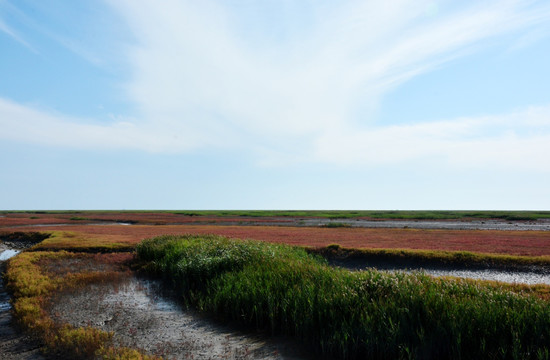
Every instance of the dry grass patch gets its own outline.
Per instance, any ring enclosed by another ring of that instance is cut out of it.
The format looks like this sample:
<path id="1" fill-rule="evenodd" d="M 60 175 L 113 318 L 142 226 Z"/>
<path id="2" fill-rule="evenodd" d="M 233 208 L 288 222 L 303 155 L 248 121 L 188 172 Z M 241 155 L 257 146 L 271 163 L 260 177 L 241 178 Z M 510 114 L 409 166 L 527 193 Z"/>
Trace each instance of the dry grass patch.
<path id="1" fill-rule="evenodd" d="M 85 359 L 97 358 L 114 359 L 149 359 L 153 358 L 132 349 L 119 349 L 112 346 L 112 333 L 89 327 L 75 327 L 65 324 L 60 324 L 53 321 L 48 312 L 49 302 L 53 295 L 61 291 L 71 291 L 94 283 L 111 282 L 124 279 L 130 274 L 124 265 L 132 258 L 131 254 L 81 254 L 62 251 L 52 252 L 36 251 L 22 253 L 10 260 L 8 264 L 5 277 L 8 289 L 12 292 L 14 297 L 13 310 L 16 320 L 22 329 L 34 335 L 43 345 L 44 352 L 55 357 Z M 100 266 L 93 266 L 94 262 Z"/>
<path id="2" fill-rule="evenodd" d="M 133 249 L 134 243 L 116 235 L 103 235 L 99 236 L 77 232 L 67 231 L 55 231 L 49 232 L 50 236 L 46 239 L 32 248 L 35 251 L 46 251 L 67 250 L 85 252 L 97 252 L 130 251 Z"/>

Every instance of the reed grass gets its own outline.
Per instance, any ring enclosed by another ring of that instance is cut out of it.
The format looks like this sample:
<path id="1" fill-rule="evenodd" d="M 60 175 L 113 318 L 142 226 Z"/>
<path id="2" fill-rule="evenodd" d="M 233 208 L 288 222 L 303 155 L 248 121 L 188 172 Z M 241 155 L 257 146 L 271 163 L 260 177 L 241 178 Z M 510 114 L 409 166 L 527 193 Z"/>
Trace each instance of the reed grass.
<path id="1" fill-rule="evenodd" d="M 505 289 L 470 281 L 434 278 L 421 273 L 385 273 L 374 270 L 355 272 L 330 267 L 322 258 L 307 253 L 305 249 L 276 244 L 237 240 L 216 236 L 188 236 L 163 236 L 143 241 L 137 248 L 138 256 L 146 262 L 145 269 L 162 276 L 178 288 L 185 302 L 203 311 L 214 313 L 224 320 L 236 321 L 273 334 L 284 334 L 292 336 L 315 349 L 320 356 L 348 359 L 366 358 L 371 359 L 548 359 L 550 343 L 550 309 L 548 303 L 533 296 L 521 295 Z"/>

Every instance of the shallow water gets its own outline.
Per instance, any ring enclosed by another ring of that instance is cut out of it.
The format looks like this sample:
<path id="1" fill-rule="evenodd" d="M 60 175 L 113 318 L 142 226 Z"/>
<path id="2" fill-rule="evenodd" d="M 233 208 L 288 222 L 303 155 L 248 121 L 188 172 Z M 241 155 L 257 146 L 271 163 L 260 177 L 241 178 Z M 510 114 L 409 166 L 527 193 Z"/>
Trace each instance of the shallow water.
<path id="1" fill-rule="evenodd" d="M 9 249 L 4 250 L 0 250 L 0 313 L 6 312 L 11 309 L 10 298 L 8 294 L 5 289 L 3 279 L 2 273 L 4 268 L 4 262 L 8 259 L 18 254 L 21 251 Z"/>
<path id="2" fill-rule="evenodd" d="M 18 254 L 21 251 L 10 249 L 6 249 L 8 250 L 0 251 L 0 261 L 4 261 Z"/>
<path id="3" fill-rule="evenodd" d="M 508 271 L 492 269 L 453 269 L 431 268 L 411 268 L 393 267 L 390 265 L 381 267 L 359 267 L 355 266 L 349 270 L 363 270 L 374 269 L 386 272 L 405 272 L 409 273 L 416 272 L 422 272 L 432 276 L 441 277 L 445 276 L 483 280 L 497 281 L 506 283 L 535 285 L 536 284 L 543 284 L 550 285 L 550 274 L 542 272 L 516 271 Z M 337 266 L 346 267 L 341 265 Z"/>
<path id="4" fill-rule="evenodd" d="M 5 291 L 2 277 L 0 275 L 0 313 L 5 312 L 11 309 L 10 298 L 7 292 Z"/>
<path id="5" fill-rule="evenodd" d="M 433 276 L 449 276 L 482 280 L 488 280 L 509 283 L 520 283 L 532 285 L 537 284 L 545 284 L 550 285 L 550 274 L 546 274 L 531 272 L 512 272 L 487 269 L 475 270 L 462 270 L 422 269 L 426 273 Z"/>
<path id="6" fill-rule="evenodd" d="M 0 271 L 0 312 L 5 312 L 11 309 L 10 298 L 5 290 L 2 275 Z M 4 265 L 3 263 L 10 258 L 18 254 L 21 251 L 10 249 L 5 249 L 4 251 L 0 250 L 0 267 L 2 270 Z"/>

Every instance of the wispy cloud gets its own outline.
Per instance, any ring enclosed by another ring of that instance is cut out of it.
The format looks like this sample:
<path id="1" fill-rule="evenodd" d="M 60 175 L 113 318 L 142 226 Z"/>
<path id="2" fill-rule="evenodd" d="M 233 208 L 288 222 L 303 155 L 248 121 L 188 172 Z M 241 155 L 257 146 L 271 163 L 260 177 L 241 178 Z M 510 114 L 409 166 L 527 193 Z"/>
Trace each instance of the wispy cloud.
<path id="1" fill-rule="evenodd" d="M 2 130 L 0 137 L 4 139 L 53 146 L 69 147 L 83 149 L 94 149 L 102 151 L 116 149 L 142 150 L 152 152 L 184 152 L 200 146 L 219 146 L 215 144 L 211 144 L 205 139 L 199 144 L 187 141 L 180 141 L 177 133 L 171 134 L 165 129 L 158 129 L 150 123 L 136 121 L 135 119 L 116 119 L 109 125 L 95 125 L 93 119 L 86 119 L 70 117 L 57 114 L 51 114 L 40 109 L 35 109 L 30 106 L 23 106 L 11 101 L 0 99 L 0 126 Z"/>
<path id="2" fill-rule="evenodd" d="M 37 54 L 37 50 L 30 44 L 16 31 L 5 23 L 1 17 L 0 18 L 0 32 L 2 32 L 6 34 L 19 43 L 24 46 L 31 51 Z"/>
<path id="3" fill-rule="evenodd" d="M 307 9 L 288 8 L 288 12 L 302 11 L 310 17 L 308 22 L 286 24 L 279 36 L 261 36 L 284 23 L 265 17 L 268 10 L 255 3 L 245 3 L 238 9 L 224 2 L 167 0 L 162 3 L 144 0 L 109 0 L 109 4 L 127 23 L 136 40 L 132 45 L 124 44 L 132 78 L 124 84 L 124 90 L 137 109 L 138 117 L 129 121 L 115 121 L 109 125 L 94 125 L 92 121 L 59 117 L 7 101 L 0 101 L 1 137 L 68 146 L 128 148 L 162 152 L 184 152 L 191 149 L 215 147 L 245 149 L 261 154 L 259 161 L 265 164 L 282 164 L 292 161 L 307 161 L 337 163 L 374 164 L 440 156 L 458 165 L 493 163 L 538 167 L 534 161 L 513 160 L 520 156 L 535 158 L 538 151 L 549 151 L 550 130 L 547 122 L 550 108 L 530 109 L 513 114 L 484 118 L 465 118 L 441 122 L 392 126 L 377 123 L 374 113 L 382 98 L 391 90 L 414 77 L 433 70 L 456 58 L 478 51 L 486 41 L 520 29 L 527 29 L 550 19 L 550 6 L 544 2 L 520 1 L 489 1 L 462 6 L 457 9 L 437 8 L 438 2 L 403 0 L 388 2 L 349 1 L 344 4 L 307 2 Z M 266 22 L 264 28 L 238 22 L 240 11 L 252 12 Z M 543 123 L 542 133 L 522 120 Z M 18 121 L 7 121 L 6 113 Z"/>
<path id="4" fill-rule="evenodd" d="M 111 14 L 111 8 L 105 4 L 94 2 L 87 2 L 55 4 L 43 2 L 27 2 L 19 3 L 6 0 L 0 0 L 0 31 L 4 32 L 36 54 L 40 54 L 37 48 L 42 49 L 46 47 L 44 41 L 52 41 L 57 45 L 61 46 L 94 66 L 106 67 L 108 61 L 115 61 L 114 57 L 119 54 L 113 46 L 118 36 L 122 36 L 118 23 L 120 19 L 116 18 L 116 14 Z M 2 18 L 11 20 L 8 22 Z"/>
<path id="5" fill-rule="evenodd" d="M 550 150 L 550 106 L 545 107 L 535 107 L 509 114 L 482 117 L 462 118 L 436 122 L 378 127 L 362 131 L 345 130 L 320 137 L 316 140 L 315 157 L 320 161 L 349 165 L 360 165 L 401 164 L 413 161 L 435 161 L 460 169 L 482 168 L 528 170 L 550 172 L 550 163 L 545 159 Z"/>
<path id="6" fill-rule="evenodd" d="M 311 26 L 297 32 L 291 41 L 264 46 L 260 51 L 246 46 L 242 39 L 231 35 L 236 31 L 230 22 L 231 11 L 213 2 L 167 2 L 165 8 L 159 10 L 156 4 L 133 2 L 117 2 L 120 12 L 125 15 L 141 42 L 129 55 L 136 75 L 128 86 L 128 91 L 147 117 L 157 119 L 160 126 L 185 123 L 199 131 L 209 133 L 213 125 L 228 125 L 262 136 L 299 136 L 324 133 L 353 122 L 372 122 L 368 114 L 357 113 L 357 107 L 370 102 L 373 108 L 388 90 L 413 77 L 460 55 L 487 38 L 549 18 L 550 12 L 523 8 L 520 3 L 510 2 L 477 6 L 431 19 L 425 16 L 428 1 L 402 1 L 388 5 L 383 2 L 353 2 L 342 8 L 317 9 L 318 17 Z M 195 111 L 208 119 L 197 118 Z"/>

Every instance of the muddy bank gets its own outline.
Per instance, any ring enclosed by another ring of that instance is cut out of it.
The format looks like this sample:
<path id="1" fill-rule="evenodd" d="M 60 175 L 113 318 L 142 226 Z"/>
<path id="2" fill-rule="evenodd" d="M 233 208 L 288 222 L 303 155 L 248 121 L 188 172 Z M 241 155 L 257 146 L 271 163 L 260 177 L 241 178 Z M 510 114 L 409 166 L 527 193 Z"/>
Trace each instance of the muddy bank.
<path id="1" fill-rule="evenodd" d="M 59 227 L 75 227 L 85 225 L 99 226 L 104 225 L 169 225 L 173 226 L 186 225 L 247 226 L 327 227 L 382 228 L 400 228 L 454 230 L 490 230 L 513 231 L 550 231 L 550 219 L 527 220 L 523 219 L 500 219 L 496 218 L 480 219 L 454 219 L 438 220 L 420 219 L 416 220 L 398 219 L 344 218 L 332 218 L 308 216 L 294 217 L 269 216 L 265 217 L 241 216 L 236 217 L 214 216 L 188 216 L 172 214 L 128 214 L 120 213 L 117 217 L 112 214 L 95 214 L 89 217 L 74 216 L 76 214 L 28 216 L 20 214 L 13 214 L 0 220 L 0 227 L 8 228 Z"/>
<path id="2" fill-rule="evenodd" d="M 15 255 L 20 251 L 33 245 L 37 242 L 41 241 L 40 236 L 31 235 L 29 236 L 18 234 L 0 234 L 0 359 L 5 360 L 25 359 L 26 360 L 39 360 L 44 358 L 39 352 L 39 345 L 30 337 L 17 330 L 12 317 L 11 310 L 10 297 L 4 286 L 3 274 L 4 274 L 6 260 Z"/>
<path id="3" fill-rule="evenodd" d="M 29 248 L 38 243 L 49 237 L 49 235 L 44 233 L 36 232 L 4 232 L 0 234 L 0 252 L 8 249 L 15 250 L 21 250 Z"/>
<path id="4" fill-rule="evenodd" d="M 281 339 L 271 339 L 255 334 L 241 332 L 219 324 L 195 312 L 183 308 L 171 295 L 161 291 L 161 283 L 143 278 L 130 277 L 120 283 L 91 285 L 74 293 L 63 293 L 52 301 L 51 313 L 54 320 L 68 323 L 74 326 L 91 326 L 107 331 L 113 331 L 115 345 L 142 349 L 148 353 L 172 359 L 307 359 L 305 352 L 293 341 Z"/>
<path id="5" fill-rule="evenodd" d="M 16 330 L 10 311 L 9 297 L 4 288 L 3 280 L 0 276 L 0 359 L 5 360 L 17 360 L 21 359 L 30 360 L 39 360 L 44 358 L 39 352 L 39 345 L 28 336 Z M 0 262 L 0 269 L 3 275 L 3 264 Z"/>
<path id="6" fill-rule="evenodd" d="M 343 225 L 351 227 L 368 228 L 399 228 L 422 229 L 462 230 L 493 230 L 516 231 L 550 231 L 550 221 L 546 219 L 541 219 L 534 221 L 517 221 L 495 220 L 378 220 L 356 219 L 327 219 L 320 218 L 316 219 L 296 219 L 303 226 L 328 226 Z"/>
<path id="7" fill-rule="evenodd" d="M 325 256 L 330 265 L 345 268 L 353 271 L 373 269 L 392 272 L 398 271 L 409 272 L 419 271 L 434 276 L 448 276 L 481 280 L 487 280 L 520 284 L 527 284 L 531 285 L 540 284 L 550 285 L 550 269 L 544 266 L 528 265 L 512 265 L 481 263 L 466 264 L 450 263 L 447 264 L 440 261 L 434 260 L 404 259 L 400 258 L 368 256 L 360 257 Z"/>

